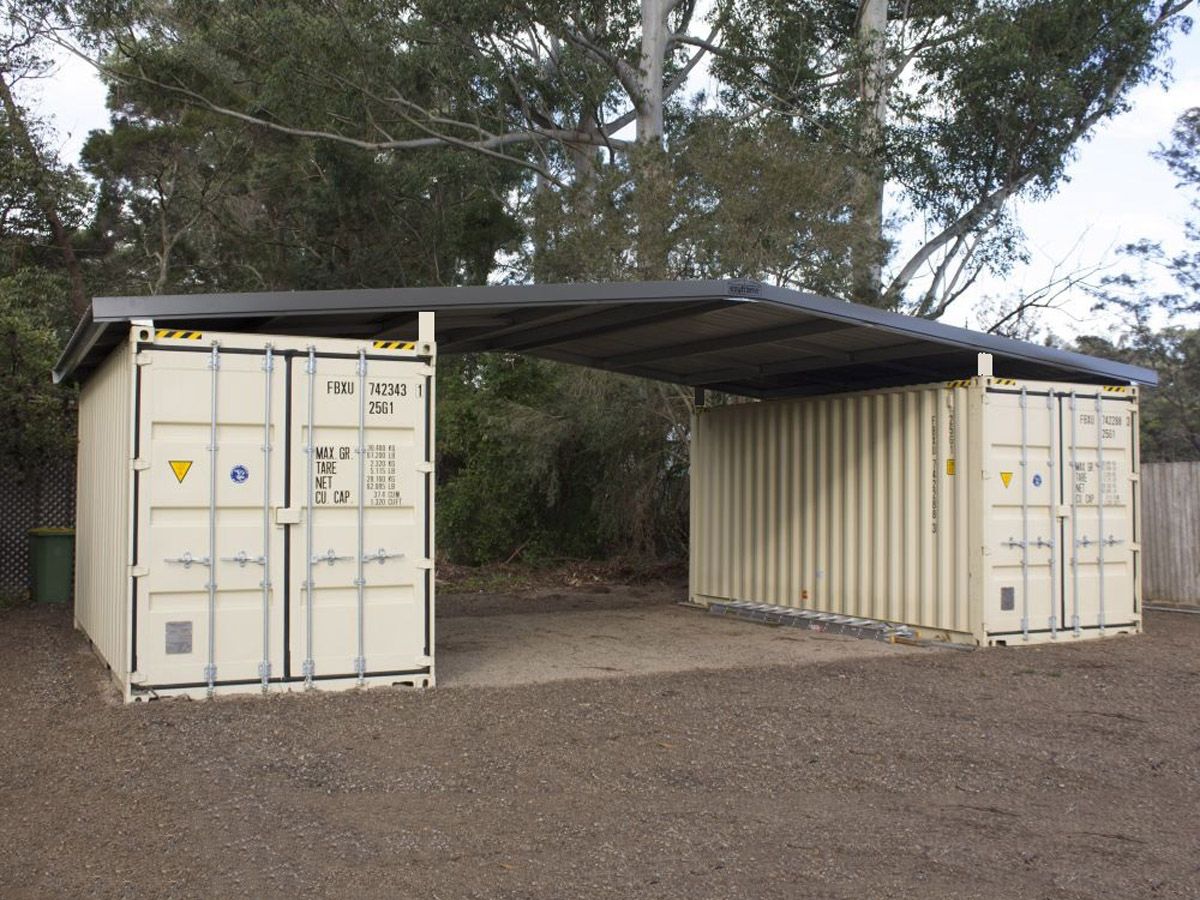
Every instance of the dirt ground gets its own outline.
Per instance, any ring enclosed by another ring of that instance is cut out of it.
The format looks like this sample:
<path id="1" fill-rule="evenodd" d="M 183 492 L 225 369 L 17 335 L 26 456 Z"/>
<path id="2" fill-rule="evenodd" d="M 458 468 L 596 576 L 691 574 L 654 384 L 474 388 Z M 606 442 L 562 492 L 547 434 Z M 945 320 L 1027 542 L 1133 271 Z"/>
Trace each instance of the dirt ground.
<path id="1" fill-rule="evenodd" d="M 565 593 L 560 590 L 500 594 L 452 596 L 439 610 L 437 634 L 437 679 L 441 687 L 496 686 L 539 683 L 570 678 L 607 678 L 772 664 L 800 664 L 870 656 L 928 652 L 877 641 L 785 628 L 769 628 L 739 620 L 717 618 L 674 602 L 686 598 L 685 590 L 667 584 L 611 590 L 605 586 L 582 587 Z"/>
<path id="2" fill-rule="evenodd" d="M 1150 614 L 1146 636 L 1079 645 L 963 652 L 941 650 L 841 656 L 824 661 L 747 660 L 744 666 L 494 687 L 471 686 L 120 706 L 113 703 L 100 666 L 61 609 L 0 611 L 0 897 L 84 896 L 534 898 L 1200 897 L 1200 615 Z M 563 598 L 444 597 L 441 629 L 445 640 L 525 612 L 534 621 L 556 603 L 563 619 L 609 611 L 658 615 L 671 592 L 591 589 Z M 699 625 L 779 636 L 782 630 L 724 622 L 681 610 Z"/>

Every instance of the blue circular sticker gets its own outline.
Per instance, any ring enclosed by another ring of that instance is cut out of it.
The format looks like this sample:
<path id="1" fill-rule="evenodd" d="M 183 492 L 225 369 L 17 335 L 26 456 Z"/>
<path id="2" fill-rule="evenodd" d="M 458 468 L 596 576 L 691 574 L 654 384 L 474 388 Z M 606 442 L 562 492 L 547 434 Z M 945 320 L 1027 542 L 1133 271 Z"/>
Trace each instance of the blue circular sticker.
<path id="1" fill-rule="evenodd" d="M 1039 474 L 1034 474 L 1032 481 L 1034 487 L 1040 487 L 1042 483 L 1042 476 Z"/>
<path id="2" fill-rule="evenodd" d="M 248 480 L 249 476 L 248 469 L 243 465 L 236 465 L 231 469 L 230 474 L 231 481 L 237 484 L 243 484 Z"/>

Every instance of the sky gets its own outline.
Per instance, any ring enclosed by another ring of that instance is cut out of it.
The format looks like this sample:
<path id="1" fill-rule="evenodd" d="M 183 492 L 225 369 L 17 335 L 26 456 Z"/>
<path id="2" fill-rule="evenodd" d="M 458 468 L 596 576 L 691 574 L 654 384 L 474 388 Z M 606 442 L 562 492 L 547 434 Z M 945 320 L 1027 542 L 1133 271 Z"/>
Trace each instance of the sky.
<path id="1" fill-rule="evenodd" d="M 1200 105 L 1200 30 L 1197 26 L 1190 35 L 1176 35 L 1169 54 L 1173 65 L 1173 79 L 1166 89 L 1157 84 L 1142 84 L 1131 93 L 1132 110 L 1099 126 L 1067 168 L 1067 178 L 1052 197 L 1040 202 L 1018 201 L 1014 211 L 1026 235 L 1029 258 L 1004 279 L 985 278 L 942 320 L 952 324 L 978 326 L 973 310 L 975 302 L 1035 290 L 1061 275 L 1104 266 L 1093 280 L 1122 266 L 1117 250 L 1122 244 L 1146 238 L 1178 247 L 1189 212 L 1188 194 L 1178 188 L 1165 165 L 1151 157 L 1154 150 L 1167 141 L 1176 118 L 1190 106 Z M 24 85 L 22 99 L 55 127 L 62 160 L 75 162 L 89 131 L 108 126 L 104 87 L 88 63 L 64 53 L 48 79 Z M 1096 332 L 1098 323 L 1091 311 L 1093 302 L 1084 290 L 1076 288 L 1065 299 L 1062 309 L 1042 314 L 1041 324 L 1063 339 Z M 921 227 L 914 223 L 900 233 L 901 246 L 919 246 Z"/>
<path id="2" fill-rule="evenodd" d="M 1018 202 L 1015 211 L 1026 236 L 1030 262 L 1020 267 L 1006 280 L 990 279 L 979 286 L 981 294 L 1001 295 L 1018 291 L 1033 291 L 1054 279 L 1056 271 L 1063 274 L 1097 266 L 1121 266 L 1116 250 L 1123 244 L 1146 238 L 1179 247 L 1189 211 L 1189 192 L 1179 189 L 1167 166 L 1150 155 L 1166 142 L 1178 117 L 1189 108 L 1200 105 L 1200 25 L 1189 35 L 1177 35 L 1172 45 L 1173 80 L 1166 90 L 1156 84 L 1144 84 L 1131 91 L 1132 110 L 1101 125 L 1067 168 L 1068 179 L 1051 198 L 1038 203 Z M 1096 332 L 1091 300 L 1082 290 L 1076 290 L 1061 314 L 1047 315 L 1046 322 L 1063 337 Z M 944 320 L 951 324 L 967 324 L 966 310 L 956 310 Z"/>

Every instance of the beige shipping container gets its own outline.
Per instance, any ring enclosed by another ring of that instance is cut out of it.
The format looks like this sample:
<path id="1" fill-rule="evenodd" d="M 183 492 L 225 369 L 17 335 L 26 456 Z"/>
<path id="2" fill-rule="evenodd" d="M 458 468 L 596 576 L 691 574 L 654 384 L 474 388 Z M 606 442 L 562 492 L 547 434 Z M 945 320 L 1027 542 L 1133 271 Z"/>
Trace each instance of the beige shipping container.
<path id="1" fill-rule="evenodd" d="M 107 663 L 126 700 L 171 696 L 394 684 L 426 686 L 434 683 L 433 472 L 434 345 L 431 315 L 422 314 L 421 338 L 417 342 L 336 340 L 159 329 L 141 322 L 81 387 L 75 621 Z"/>
<path id="2" fill-rule="evenodd" d="M 700 408 L 693 423 L 690 588 L 693 602 L 737 601 L 818 611 L 911 626 L 923 637 L 984 645 L 1073 640 L 1141 631 L 1137 388 L 1034 382 L 981 376 L 957 382 L 858 393 Z"/>

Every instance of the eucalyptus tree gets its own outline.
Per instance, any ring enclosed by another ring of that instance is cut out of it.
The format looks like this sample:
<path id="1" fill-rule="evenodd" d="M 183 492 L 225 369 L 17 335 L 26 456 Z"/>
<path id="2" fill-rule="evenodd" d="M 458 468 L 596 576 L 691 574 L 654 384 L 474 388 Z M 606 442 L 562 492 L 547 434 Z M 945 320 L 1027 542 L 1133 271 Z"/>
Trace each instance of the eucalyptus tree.
<path id="1" fill-rule="evenodd" d="M 71 305 L 79 315 L 87 306 L 83 269 L 74 241 L 87 192 L 70 167 L 62 165 L 45 138 L 45 129 L 41 121 L 22 102 L 16 91 L 23 82 L 44 78 L 50 65 L 47 54 L 49 48 L 44 3 L 8 0 L 0 6 L 5 14 L 0 30 L 0 227 L 0 236 L 10 252 L 7 270 L 13 271 L 26 264 L 47 264 L 51 260 L 38 250 L 46 243 L 54 248 L 58 267 L 66 274 Z"/>
<path id="2" fill-rule="evenodd" d="M 746 110 L 752 122 L 780 117 L 821 140 L 858 148 L 862 155 L 861 189 L 855 199 L 856 215 L 863 221 L 879 222 L 884 183 L 894 186 L 900 203 L 923 221 L 924 241 L 892 259 L 890 277 L 871 282 L 860 265 L 855 284 L 857 298 L 936 318 L 964 293 L 983 269 L 1003 272 L 1022 252 L 1019 230 L 1010 213 L 1013 198 L 1044 198 L 1054 191 L 1079 146 L 1099 123 L 1127 109 L 1131 87 L 1166 75 L 1163 56 L 1172 31 L 1191 25 L 1182 15 L 1190 0 L 914 0 L 907 2 L 824 3 L 819 0 L 738 0 L 722 6 L 724 42 L 714 64 L 727 108 Z"/>
<path id="3" fill-rule="evenodd" d="M 74 5 L 83 15 L 74 25 L 96 37 L 103 70 L 118 82 L 147 84 L 185 104 L 282 135 L 333 142 L 377 154 L 472 153 L 526 173 L 506 199 L 529 228 L 515 277 L 760 275 L 851 295 L 934 318 L 944 312 L 985 268 L 1002 271 L 1021 251 L 1020 234 L 1009 212 L 1012 198 L 1052 193 L 1079 142 L 1100 122 L 1124 109 L 1131 86 L 1163 74 L 1162 53 L 1190 0 L 913 0 L 908 3 L 726 0 L 701 9 L 694 0 L 472 2 L 451 4 L 430 0 L 159 2 L 95 0 Z M 891 184 L 929 232 L 922 246 L 886 262 L 893 230 L 883 214 L 884 184 Z M 772 227 L 743 229 L 748 193 Z"/>
<path id="4" fill-rule="evenodd" d="M 152 84 L 184 103 L 281 134 L 336 142 L 372 153 L 470 152 L 524 171 L 524 183 L 507 198 L 530 230 L 515 276 L 592 277 L 755 274 L 831 290 L 933 318 L 945 312 L 984 269 L 1003 271 L 1021 252 L 1021 235 L 1009 211 L 1014 197 L 1043 197 L 1054 190 L 1075 150 L 1097 124 L 1123 110 L 1132 86 L 1163 75 L 1162 53 L 1190 0 L 930 0 L 826 3 L 822 0 L 722 0 L 702 9 L 695 0 L 468 2 L 393 0 L 282 3 L 107 1 L 75 4 L 106 53 L 101 64 L 114 79 Z M 895 185 L 902 208 L 923 219 L 928 236 L 918 248 L 896 255 L 893 224 L 882 214 L 885 184 Z M 754 189 L 770 230 L 729 231 Z M 789 167 L 799 174 L 779 185 L 767 177 Z"/>

